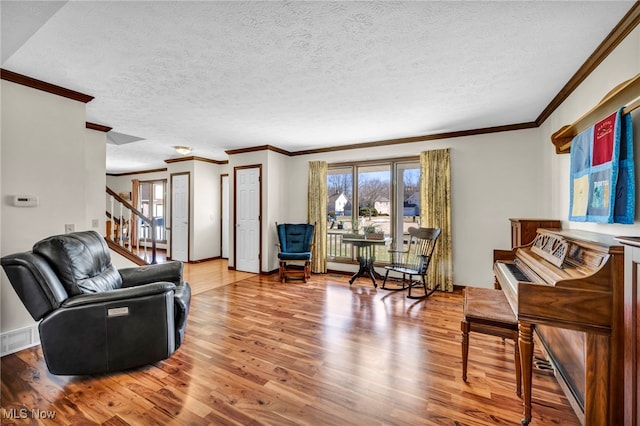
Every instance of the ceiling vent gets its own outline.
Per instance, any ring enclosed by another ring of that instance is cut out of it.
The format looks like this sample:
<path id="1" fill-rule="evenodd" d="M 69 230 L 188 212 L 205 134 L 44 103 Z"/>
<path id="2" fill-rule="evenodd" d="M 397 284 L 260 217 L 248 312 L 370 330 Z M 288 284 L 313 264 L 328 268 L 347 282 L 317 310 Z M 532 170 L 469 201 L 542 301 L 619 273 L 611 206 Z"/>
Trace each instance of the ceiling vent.
<path id="1" fill-rule="evenodd" d="M 107 132 L 107 142 L 111 144 L 118 145 L 123 145 L 128 144 L 142 140 L 145 138 L 142 138 L 130 135 L 120 133 L 112 131 Z"/>

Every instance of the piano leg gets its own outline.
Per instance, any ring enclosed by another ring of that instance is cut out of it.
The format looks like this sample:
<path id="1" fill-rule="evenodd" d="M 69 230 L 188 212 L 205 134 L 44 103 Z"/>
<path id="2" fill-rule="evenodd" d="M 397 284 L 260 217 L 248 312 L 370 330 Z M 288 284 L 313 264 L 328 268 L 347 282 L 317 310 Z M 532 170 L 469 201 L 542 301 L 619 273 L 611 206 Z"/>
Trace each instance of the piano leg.
<path id="1" fill-rule="evenodd" d="M 523 405 L 524 413 L 521 421 L 522 425 L 528 425 L 531 420 L 531 410 L 532 378 L 533 348 L 533 334 L 535 326 L 532 324 L 524 322 L 519 322 L 519 336 L 518 343 L 520 352 L 522 373 L 523 395 Z"/>
<path id="2" fill-rule="evenodd" d="M 467 367 L 468 363 L 469 341 L 470 325 L 465 318 L 461 321 L 462 341 L 462 367 L 463 365 L 462 374 L 462 378 L 465 383 L 467 380 Z"/>

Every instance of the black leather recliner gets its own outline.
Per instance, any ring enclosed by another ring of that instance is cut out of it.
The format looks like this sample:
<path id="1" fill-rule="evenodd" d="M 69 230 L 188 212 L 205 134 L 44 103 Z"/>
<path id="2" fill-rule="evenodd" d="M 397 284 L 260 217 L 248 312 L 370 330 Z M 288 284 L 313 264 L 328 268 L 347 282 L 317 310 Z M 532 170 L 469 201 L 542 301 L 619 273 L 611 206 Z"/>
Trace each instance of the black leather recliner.
<path id="1" fill-rule="evenodd" d="M 49 372 L 60 375 L 85 375 L 123 370 L 159 361 L 172 355 L 183 342 L 191 295 L 190 285 L 182 280 L 182 263 L 177 261 L 154 265 L 117 270 L 112 264 L 109 250 L 103 237 L 95 231 L 85 231 L 50 237 L 36 243 L 31 251 L 2 257 L 1 263 L 14 289 L 34 320 L 40 320 L 39 327 L 41 345 Z"/>

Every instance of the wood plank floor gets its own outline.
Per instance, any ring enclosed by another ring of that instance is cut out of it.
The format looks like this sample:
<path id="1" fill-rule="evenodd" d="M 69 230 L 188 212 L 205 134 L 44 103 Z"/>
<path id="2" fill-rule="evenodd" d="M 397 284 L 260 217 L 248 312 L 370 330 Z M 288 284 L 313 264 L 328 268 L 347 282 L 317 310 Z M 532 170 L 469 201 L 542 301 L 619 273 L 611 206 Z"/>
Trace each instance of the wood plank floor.
<path id="1" fill-rule="evenodd" d="M 55 376 L 48 373 L 39 346 L 1 358 L 2 386 L 1 390 L 2 424 L 115 425 L 517 425 L 521 419 L 521 401 L 514 392 L 513 345 L 491 336 L 471 335 L 468 384 L 461 380 L 460 320 L 462 313 L 461 293 L 436 293 L 424 301 L 408 300 L 404 293 L 375 290 L 368 279 L 358 279 L 350 288 L 347 275 L 314 275 L 309 283 L 296 282 L 280 283 L 275 276 L 244 275 L 229 284 L 214 289 L 199 269 L 227 267 L 223 260 L 186 266 L 194 290 L 184 345 L 171 358 L 153 365 L 120 373 L 91 377 Z M 579 423 L 553 376 L 535 371 L 534 378 L 532 425 L 578 425 Z M 41 416 L 54 413 L 54 420 L 32 419 L 39 409 Z M 213 280 L 233 280 L 231 271 L 227 277 Z"/>

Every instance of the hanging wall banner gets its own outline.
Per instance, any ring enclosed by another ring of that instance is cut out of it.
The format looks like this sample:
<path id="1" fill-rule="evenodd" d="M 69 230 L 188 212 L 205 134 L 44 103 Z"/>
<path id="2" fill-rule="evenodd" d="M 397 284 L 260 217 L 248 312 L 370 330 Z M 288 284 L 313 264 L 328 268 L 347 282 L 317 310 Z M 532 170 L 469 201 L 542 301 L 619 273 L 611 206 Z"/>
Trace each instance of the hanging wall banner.
<path id="1" fill-rule="evenodd" d="M 622 114 L 622 108 L 587 129 L 574 138 L 571 145 L 570 202 L 569 221 L 633 224 L 634 220 L 635 194 L 632 123 L 630 114 Z"/>

